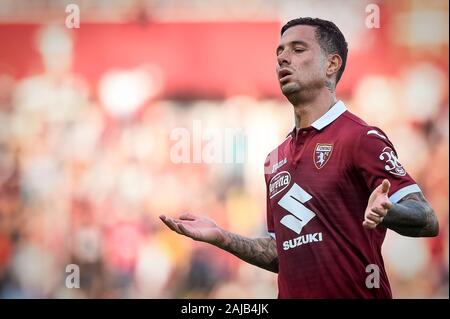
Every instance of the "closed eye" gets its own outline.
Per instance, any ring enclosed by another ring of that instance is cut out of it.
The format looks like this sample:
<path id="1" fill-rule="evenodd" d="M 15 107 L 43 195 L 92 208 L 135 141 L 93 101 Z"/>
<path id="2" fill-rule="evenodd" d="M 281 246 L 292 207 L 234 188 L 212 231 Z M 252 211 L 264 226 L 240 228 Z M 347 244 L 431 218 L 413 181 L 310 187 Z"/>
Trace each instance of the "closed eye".
<path id="1" fill-rule="evenodd" d="M 294 48 L 293 52 L 294 51 L 296 53 L 301 53 L 305 51 L 305 49 L 303 48 Z"/>

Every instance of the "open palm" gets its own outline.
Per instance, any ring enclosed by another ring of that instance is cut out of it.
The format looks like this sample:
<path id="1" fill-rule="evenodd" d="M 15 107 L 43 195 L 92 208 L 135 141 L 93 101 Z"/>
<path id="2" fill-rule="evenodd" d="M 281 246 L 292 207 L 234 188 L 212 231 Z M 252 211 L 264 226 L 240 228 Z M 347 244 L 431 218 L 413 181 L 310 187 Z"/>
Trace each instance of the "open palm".
<path id="1" fill-rule="evenodd" d="M 218 243 L 223 237 L 222 233 L 222 229 L 212 220 L 208 218 L 204 217 L 198 217 L 192 214 L 188 213 L 180 216 L 179 219 L 171 218 L 161 214 L 160 218 L 170 229 L 178 233 L 186 236 L 198 241 L 202 241 L 214 244 Z"/>

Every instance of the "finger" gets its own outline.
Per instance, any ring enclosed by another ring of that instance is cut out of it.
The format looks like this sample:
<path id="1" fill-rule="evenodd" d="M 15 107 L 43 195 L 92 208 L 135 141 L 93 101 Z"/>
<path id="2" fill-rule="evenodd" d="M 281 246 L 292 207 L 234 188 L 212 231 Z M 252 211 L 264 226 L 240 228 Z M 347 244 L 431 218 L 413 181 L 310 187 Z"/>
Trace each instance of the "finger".
<path id="1" fill-rule="evenodd" d="M 188 229 L 185 225 L 186 224 L 178 224 L 179 228 L 183 235 L 185 235 L 192 238 L 193 236 L 193 235 L 192 231 Z"/>
<path id="2" fill-rule="evenodd" d="M 394 205 L 390 202 L 385 202 L 381 203 L 381 205 L 384 209 L 388 210 L 392 208 Z"/>
<path id="3" fill-rule="evenodd" d="M 373 222 L 372 221 L 364 220 L 363 225 L 364 228 L 368 229 L 372 229 L 376 228 L 377 225 Z"/>
<path id="4" fill-rule="evenodd" d="M 372 221 L 376 223 L 377 224 L 381 223 L 381 222 L 383 218 L 384 217 L 377 214 L 375 214 L 371 213 L 366 216 L 366 220 Z"/>
<path id="5" fill-rule="evenodd" d="M 378 185 L 373 191 L 373 193 L 376 193 L 377 194 L 382 192 L 382 184 Z"/>
<path id="6" fill-rule="evenodd" d="M 365 217 L 363 224 L 365 224 L 369 226 L 376 226 L 376 223 L 366 218 Z"/>
<path id="7" fill-rule="evenodd" d="M 180 234 L 190 237 L 194 236 L 193 235 L 193 233 L 188 224 L 191 221 L 187 221 L 176 219 L 172 219 L 170 220 L 174 223 L 174 227 L 178 230 L 175 230 Z"/>
<path id="8" fill-rule="evenodd" d="M 377 214 L 376 215 L 374 214 L 370 214 L 366 216 L 365 219 L 368 220 L 375 222 L 377 224 L 381 223 L 383 221 L 384 217 L 385 216 L 381 216 Z"/>
<path id="9" fill-rule="evenodd" d="M 173 231 L 177 232 L 177 233 L 181 234 L 180 230 L 178 226 L 173 219 L 169 218 L 164 216 L 164 219 L 161 218 L 165 225 Z"/>
<path id="10" fill-rule="evenodd" d="M 386 216 L 387 212 L 386 209 L 377 207 L 373 207 L 371 210 L 371 213 L 373 213 L 380 217 L 382 217 Z"/>
<path id="11" fill-rule="evenodd" d="M 178 234 L 179 232 L 178 226 L 174 223 L 174 221 L 173 220 L 167 219 L 163 221 L 166 226 L 173 231 L 177 232 Z"/>
<path id="12" fill-rule="evenodd" d="M 181 215 L 180 214 L 180 219 L 183 220 L 187 220 L 194 221 L 196 218 L 196 216 L 190 213 L 185 213 Z"/>
<path id="13" fill-rule="evenodd" d="M 383 194 L 388 194 L 390 187 L 390 182 L 386 179 L 384 179 L 382 183 L 382 185 L 381 190 Z"/>

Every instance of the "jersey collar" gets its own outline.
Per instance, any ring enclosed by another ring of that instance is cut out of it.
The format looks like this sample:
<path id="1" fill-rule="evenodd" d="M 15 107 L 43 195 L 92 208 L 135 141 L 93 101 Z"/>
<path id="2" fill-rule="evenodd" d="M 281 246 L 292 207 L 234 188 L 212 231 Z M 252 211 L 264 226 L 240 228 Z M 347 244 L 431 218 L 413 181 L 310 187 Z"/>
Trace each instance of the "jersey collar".
<path id="1" fill-rule="evenodd" d="M 344 103 L 340 100 L 334 104 L 327 112 L 314 122 L 310 126 L 318 130 L 322 130 L 322 129 L 330 124 L 334 121 L 341 115 L 345 112 L 347 111 L 347 109 Z M 286 136 L 290 136 L 295 137 L 296 135 L 296 127 L 294 127 L 292 131 Z"/>
<path id="2" fill-rule="evenodd" d="M 310 125 L 313 127 L 318 130 L 322 130 L 322 129 L 330 124 L 334 121 L 341 115 L 345 112 L 347 111 L 347 109 L 344 103 L 340 100 L 334 104 L 327 112 L 314 122 Z"/>

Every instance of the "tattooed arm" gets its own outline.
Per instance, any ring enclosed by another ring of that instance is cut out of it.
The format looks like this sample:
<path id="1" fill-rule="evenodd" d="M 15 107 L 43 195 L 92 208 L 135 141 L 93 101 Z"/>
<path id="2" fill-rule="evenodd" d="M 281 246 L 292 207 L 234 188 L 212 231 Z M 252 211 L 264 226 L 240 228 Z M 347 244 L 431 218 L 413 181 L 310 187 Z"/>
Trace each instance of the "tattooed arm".
<path id="1" fill-rule="evenodd" d="M 382 222 L 384 226 L 391 229 L 404 236 L 417 237 L 433 237 L 438 235 L 439 231 L 439 224 L 434 211 L 425 198 L 422 193 L 412 193 L 402 198 L 398 204 L 394 205 L 388 211 Z"/>
<path id="2" fill-rule="evenodd" d="M 389 191 L 390 183 L 385 179 L 382 184 L 374 190 L 369 199 L 368 206 L 365 213 L 365 219 L 363 223 L 364 227 L 371 229 L 375 228 L 380 223 L 386 227 L 393 230 L 402 235 L 413 237 L 433 237 L 438 235 L 439 231 L 439 224 L 434 211 L 421 192 L 412 193 L 403 197 L 397 204 L 392 204 L 387 196 Z"/>
<path id="3" fill-rule="evenodd" d="M 278 259 L 276 247 L 276 241 L 271 237 L 251 239 L 225 231 L 224 241 L 217 246 L 233 254 L 243 260 L 249 263 L 259 267 L 273 272 L 278 273 Z"/>
<path id="4" fill-rule="evenodd" d="M 190 214 L 182 214 L 179 219 L 172 218 L 161 215 L 160 218 L 170 229 L 178 233 L 199 241 L 207 242 L 231 253 L 243 260 L 249 263 L 264 269 L 277 273 L 278 271 L 278 259 L 275 240 L 269 237 L 252 239 L 241 236 L 227 231 L 217 226 L 215 222 L 205 217 L 200 217 Z"/>

